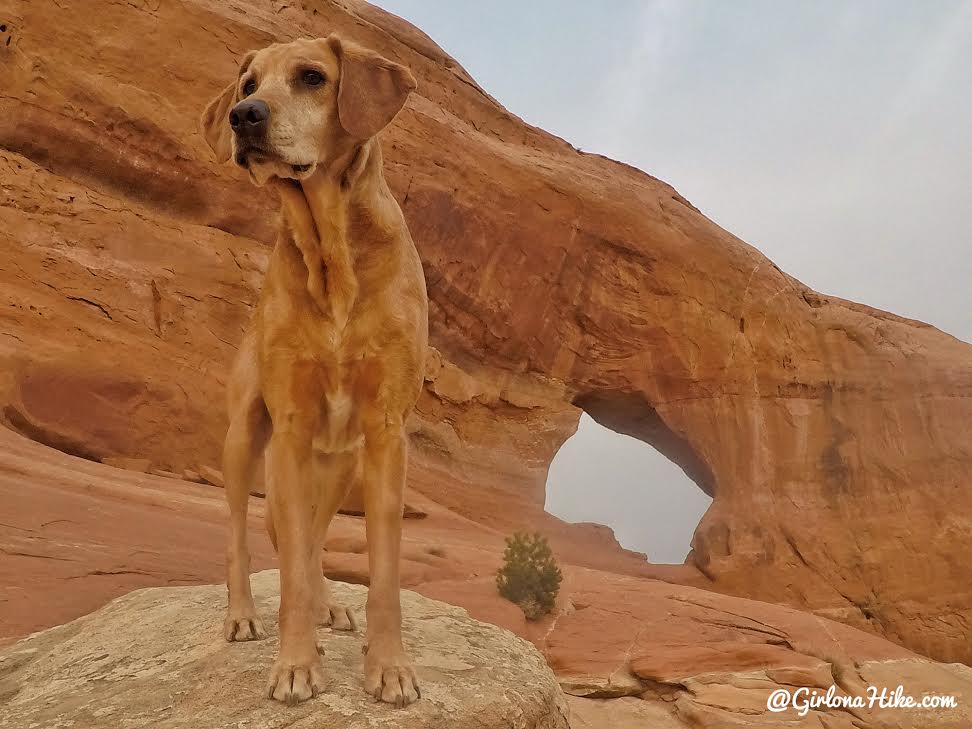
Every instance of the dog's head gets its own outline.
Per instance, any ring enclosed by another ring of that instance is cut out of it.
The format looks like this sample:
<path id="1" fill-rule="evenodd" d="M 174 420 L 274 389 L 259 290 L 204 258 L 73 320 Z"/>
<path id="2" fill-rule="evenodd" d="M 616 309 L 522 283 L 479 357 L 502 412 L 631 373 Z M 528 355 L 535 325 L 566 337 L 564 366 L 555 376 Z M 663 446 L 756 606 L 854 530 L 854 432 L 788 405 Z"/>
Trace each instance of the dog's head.
<path id="1" fill-rule="evenodd" d="M 249 170 L 252 182 L 260 186 L 273 176 L 301 180 L 311 176 L 320 165 L 325 167 L 380 131 L 394 118 L 417 83 L 408 69 L 364 48 L 345 42 L 333 34 L 323 39 L 293 41 L 250 52 L 243 58 L 237 79 L 209 104 L 200 119 L 204 137 L 221 163 L 233 158 L 237 164 Z"/>

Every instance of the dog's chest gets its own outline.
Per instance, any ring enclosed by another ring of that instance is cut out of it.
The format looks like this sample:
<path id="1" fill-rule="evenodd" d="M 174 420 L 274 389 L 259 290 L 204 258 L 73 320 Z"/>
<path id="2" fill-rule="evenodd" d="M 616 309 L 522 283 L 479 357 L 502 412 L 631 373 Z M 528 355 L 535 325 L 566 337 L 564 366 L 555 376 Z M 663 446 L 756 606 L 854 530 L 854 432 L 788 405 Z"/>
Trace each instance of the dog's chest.
<path id="1" fill-rule="evenodd" d="M 354 397 L 349 383 L 341 383 L 324 394 L 318 428 L 314 441 L 315 450 L 326 452 L 341 452 L 355 449 L 363 444 L 364 437 L 354 409 Z"/>
<path id="2" fill-rule="evenodd" d="M 321 396 L 318 425 L 314 441 L 315 449 L 326 452 L 341 452 L 355 449 L 364 443 L 363 423 L 369 414 L 382 409 L 380 392 L 383 375 L 383 369 L 380 359 L 374 356 L 368 343 L 346 341 L 347 346 L 327 355 L 322 355 L 319 364 Z"/>

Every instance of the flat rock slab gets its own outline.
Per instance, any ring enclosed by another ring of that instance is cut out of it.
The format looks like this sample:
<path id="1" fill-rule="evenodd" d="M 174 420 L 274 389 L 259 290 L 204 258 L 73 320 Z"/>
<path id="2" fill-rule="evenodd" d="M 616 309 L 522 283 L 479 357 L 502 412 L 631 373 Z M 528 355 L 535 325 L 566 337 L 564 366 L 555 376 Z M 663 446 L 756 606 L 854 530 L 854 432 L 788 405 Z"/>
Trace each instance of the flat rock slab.
<path id="1" fill-rule="evenodd" d="M 420 676 L 423 698 L 404 710 L 376 702 L 362 689 L 363 634 L 318 629 L 329 685 L 323 694 L 292 709 L 264 697 L 265 681 L 278 644 L 276 613 L 279 602 L 278 572 L 266 571 L 252 576 L 254 596 L 270 635 L 265 641 L 229 644 L 220 636 L 226 597 L 224 585 L 141 589 L 119 598 L 94 613 L 26 638 L 0 651 L 0 726 L 4 729 L 58 729 L 117 728 L 267 729 L 290 727 L 304 729 L 393 727 L 439 729 L 568 729 L 567 707 L 555 677 L 534 647 L 506 631 L 471 619 L 464 610 L 403 590 L 404 638 Z M 364 631 L 366 588 L 332 582 L 335 598 L 354 610 Z"/>

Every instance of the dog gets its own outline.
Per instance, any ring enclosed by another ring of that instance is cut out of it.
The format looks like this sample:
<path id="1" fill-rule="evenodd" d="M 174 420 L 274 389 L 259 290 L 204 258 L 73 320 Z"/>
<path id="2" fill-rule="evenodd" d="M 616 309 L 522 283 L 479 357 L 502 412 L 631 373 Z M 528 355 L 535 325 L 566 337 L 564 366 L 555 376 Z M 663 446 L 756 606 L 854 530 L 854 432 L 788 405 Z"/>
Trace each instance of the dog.
<path id="1" fill-rule="evenodd" d="M 398 114 L 416 83 L 410 70 L 374 52 L 334 36 L 276 44 L 244 56 L 237 77 L 206 107 L 201 119 L 202 134 L 220 162 L 234 160 L 257 186 L 275 188 L 281 198 L 282 222 L 253 319 L 244 336 L 228 385 L 229 426 L 224 445 L 223 470 L 230 517 L 227 559 L 228 611 L 223 630 L 227 641 L 257 640 L 267 635 L 250 593 L 247 515 L 249 489 L 261 455 L 266 451 L 267 527 L 280 561 L 279 651 L 267 684 L 267 696 L 292 705 L 317 695 L 326 685 L 315 636 L 316 624 L 354 630 L 354 616 L 333 601 L 319 561 L 328 526 L 352 487 L 360 484 L 364 497 L 370 575 L 364 667 L 364 689 L 379 700 L 403 707 L 420 697 L 419 680 L 402 644 L 399 569 L 407 447 L 405 423 L 422 390 L 428 331 L 428 304 L 423 268 L 400 208 L 385 182 L 378 134 Z"/>

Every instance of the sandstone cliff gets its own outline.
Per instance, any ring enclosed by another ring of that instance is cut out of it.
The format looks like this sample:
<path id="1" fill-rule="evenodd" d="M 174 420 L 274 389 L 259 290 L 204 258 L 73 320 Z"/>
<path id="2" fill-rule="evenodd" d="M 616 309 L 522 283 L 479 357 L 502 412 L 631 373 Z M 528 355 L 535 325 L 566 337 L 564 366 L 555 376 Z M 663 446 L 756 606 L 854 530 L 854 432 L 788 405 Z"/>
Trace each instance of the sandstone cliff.
<path id="1" fill-rule="evenodd" d="M 601 423 L 649 442 L 678 463 L 714 500 L 695 535 L 689 568 L 670 576 L 709 589 L 800 606 L 877 633 L 936 659 L 971 661 L 972 582 L 965 550 L 971 538 L 972 348 L 929 326 L 811 291 L 752 248 L 706 219 L 671 187 L 625 165 L 579 151 L 508 113 L 421 31 L 360 1 L 188 0 L 163 3 L 58 3 L 53 0 L 5 0 L 0 12 L 0 223 L 0 405 L 5 423 L 36 440 L 87 458 L 139 455 L 169 470 L 215 463 L 224 422 L 220 404 L 227 370 L 256 294 L 273 231 L 275 203 L 230 167 L 216 167 L 195 130 L 196 113 L 225 84 L 242 52 L 277 39 L 339 32 L 410 66 L 421 85 L 384 139 L 387 171 L 423 257 L 431 300 L 433 363 L 413 427 L 414 465 L 410 485 L 462 515 L 501 530 L 539 516 L 546 466 L 584 409 Z"/>

